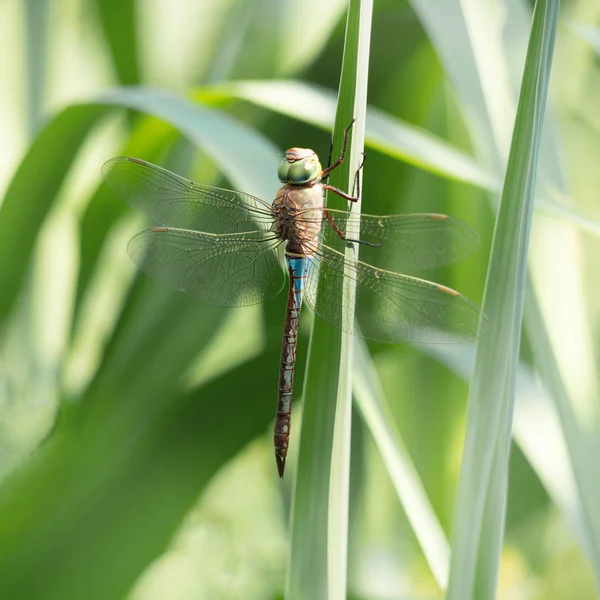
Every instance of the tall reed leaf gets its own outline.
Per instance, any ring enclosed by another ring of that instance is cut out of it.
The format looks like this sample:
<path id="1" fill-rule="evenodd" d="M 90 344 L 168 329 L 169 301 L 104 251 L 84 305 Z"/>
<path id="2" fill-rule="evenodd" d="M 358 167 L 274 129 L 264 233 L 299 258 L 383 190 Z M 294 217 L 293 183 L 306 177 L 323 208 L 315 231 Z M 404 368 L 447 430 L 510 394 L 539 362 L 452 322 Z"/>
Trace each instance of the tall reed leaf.
<path id="1" fill-rule="evenodd" d="M 289 599 L 346 599 L 346 579 L 350 441 L 352 344 L 347 335 L 333 329 L 327 324 L 316 318 L 311 338 L 304 393 L 305 403 L 301 442 L 292 518 L 292 553 L 287 587 Z M 344 129 L 355 119 L 344 163 L 334 171 L 330 180 L 331 185 L 343 189 L 351 189 L 364 144 L 364 129 L 372 4 L 371 0 L 351 0 L 348 13 L 342 72 L 334 130 L 335 134 L 333 157 L 338 156 L 341 150 Z M 328 199 L 332 207 L 339 207 L 341 200 L 330 195 Z M 344 293 L 354 298 L 354 289 L 347 289 Z"/>
<path id="2" fill-rule="evenodd" d="M 551 0 L 541 0 L 536 3 L 519 102 L 500 207 L 495 231 L 483 305 L 490 327 L 478 341 L 474 372 L 469 397 L 466 440 L 459 484 L 448 599 L 453 600 L 483 600 L 494 597 L 503 538 L 509 453 L 526 275 L 528 241 L 533 207 L 537 163 L 558 15 L 559 2 Z"/>
<path id="3" fill-rule="evenodd" d="M 394 422 L 394 416 L 387 403 L 365 342 L 359 339 L 355 339 L 354 390 L 357 407 L 365 424 L 369 430 L 387 468 L 396 492 L 431 570 L 439 586 L 443 589 L 447 586 L 450 557 L 450 546 L 425 490 L 423 484 Z"/>
<path id="4" fill-rule="evenodd" d="M 496 195 L 500 193 L 502 181 L 500 176 L 479 164 L 476 159 L 434 134 L 375 107 L 368 105 L 365 134 L 365 145 L 382 153 L 446 178 L 472 184 Z M 239 98 L 279 113 L 314 125 L 329 130 L 334 120 L 336 102 L 335 95 L 329 90 L 311 83 L 294 80 L 253 80 L 249 81 L 239 81 L 200 88 L 195 92 L 195 96 L 200 102 L 208 105 L 215 104 L 229 98 Z M 570 221 L 583 230 L 600 237 L 600 220 L 593 214 L 581 211 L 563 191 L 559 193 L 554 189 L 544 189 L 545 197 L 537 197 L 534 209 L 554 217 Z M 490 135 L 486 141 L 493 141 Z"/>
<path id="5" fill-rule="evenodd" d="M 203 305 L 150 283 L 146 278 L 139 280 L 118 322 L 93 382 L 77 403 L 65 401 L 53 434 L 0 490 L 0 598 L 122 598 L 143 569 L 161 554 L 195 498 L 215 472 L 253 438 L 261 434 L 272 417 L 272 405 L 261 365 L 264 359 L 272 364 L 277 352 L 241 366 L 236 375 L 224 376 L 190 393 L 180 393 L 179 381 L 202 346 L 213 336 L 225 311 Z M 41 226 L 84 138 L 104 114 L 125 107 L 159 115 L 212 155 L 236 186 L 247 185 L 257 193 L 268 192 L 268 181 L 278 162 L 272 146 L 261 136 L 229 117 L 199 108 L 177 96 L 133 88 L 118 90 L 91 104 L 69 107 L 52 120 L 32 145 L 11 182 L 0 213 L 1 251 L 12 258 L 3 270 L 0 315 L 7 317 L 20 289 Z M 247 386 L 266 399 L 263 408 L 254 403 L 248 416 Z M 238 398 L 241 403 L 212 404 L 209 398 Z"/>

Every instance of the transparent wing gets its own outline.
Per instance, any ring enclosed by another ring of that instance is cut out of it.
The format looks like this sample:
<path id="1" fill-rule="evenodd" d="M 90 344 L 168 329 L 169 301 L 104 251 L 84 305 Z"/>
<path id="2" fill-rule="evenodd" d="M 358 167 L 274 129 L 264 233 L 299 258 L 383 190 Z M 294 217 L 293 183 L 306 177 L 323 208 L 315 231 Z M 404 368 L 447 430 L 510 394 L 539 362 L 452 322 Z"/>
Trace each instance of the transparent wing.
<path id="1" fill-rule="evenodd" d="M 209 233 L 228 233 L 252 231 L 263 231 L 270 228 L 274 220 L 273 213 L 269 204 L 256 197 L 247 194 L 195 183 L 160 167 L 139 159 L 126 157 L 119 157 L 107 161 L 102 168 L 102 176 L 111 189 L 131 206 L 142 211 L 158 224 L 166 226 Z"/>
<path id="2" fill-rule="evenodd" d="M 334 326 L 346 332 L 369 339 L 386 343 L 413 342 L 450 342 L 463 341 L 476 337 L 480 313 L 479 308 L 467 298 L 447 287 L 424 280 L 382 270 L 360 262 L 354 264 L 346 260 L 343 254 L 321 243 L 317 250 L 307 283 L 305 294 L 306 301 L 316 314 Z M 356 282 L 356 296 L 355 319 L 351 311 L 351 300 L 344 290 L 345 276 Z"/>
<path id="3" fill-rule="evenodd" d="M 459 220 L 440 214 L 414 214 L 387 216 L 357 215 L 344 211 L 327 209 L 337 226 L 344 232 L 358 224 L 360 228 L 360 239 L 379 246 L 361 245 L 359 251 L 361 261 L 389 271 L 398 272 L 409 272 L 421 269 L 428 269 L 450 264 L 469 255 L 477 248 L 479 241 L 476 232 Z M 323 218 L 323 241 L 331 247 L 343 253 L 345 244 L 328 221 Z"/>
<path id="4" fill-rule="evenodd" d="M 217 235 L 181 229 L 160 228 L 143 231 L 129 241 L 128 252 L 132 260 L 145 272 L 170 287 L 184 292 L 205 303 L 221 306 L 244 306 L 260 303 L 278 294 L 284 285 L 284 274 L 277 257 L 276 248 L 280 242 L 269 232 L 249 232 L 226 235 Z"/>

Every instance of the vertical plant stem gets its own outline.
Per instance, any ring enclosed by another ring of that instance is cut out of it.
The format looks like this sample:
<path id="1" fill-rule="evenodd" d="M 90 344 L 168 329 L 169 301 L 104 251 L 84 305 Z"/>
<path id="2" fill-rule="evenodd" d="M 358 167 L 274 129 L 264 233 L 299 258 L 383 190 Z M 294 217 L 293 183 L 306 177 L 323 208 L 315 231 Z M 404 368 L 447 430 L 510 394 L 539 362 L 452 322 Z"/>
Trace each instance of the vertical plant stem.
<path id="1" fill-rule="evenodd" d="M 529 44 L 508 164 L 494 237 L 483 305 L 489 324 L 489 330 L 478 340 L 474 371 L 469 396 L 466 439 L 458 491 L 455 532 L 448 595 L 450 600 L 485 600 L 494 598 L 503 539 L 507 489 L 508 464 L 513 410 L 527 267 L 527 256 L 541 135 L 557 25 L 559 2 L 552 0 L 539 0 L 535 6 Z"/>
<path id="2" fill-rule="evenodd" d="M 350 449 L 352 345 L 347 336 L 316 318 L 311 337 L 304 393 L 305 400 L 300 452 L 292 512 L 292 552 L 287 587 L 289 598 L 306 599 L 346 598 L 346 575 L 348 532 L 348 506 Z M 336 116 L 333 156 L 337 157 L 341 151 L 344 130 L 355 119 L 349 139 L 345 161 L 333 171 L 329 184 L 340 189 L 352 190 L 354 175 L 360 163 L 364 140 L 368 62 L 372 6 L 372 0 L 351 0 L 349 4 L 342 71 Z M 328 197 L 329 206 L 348 208 L 338 197 Z M 351 303 L 342 310 L 354 310 Z M 344 290 L 353 298 L 354 290 Z M 355 204 L 351 210 L 360 210 Z"/>

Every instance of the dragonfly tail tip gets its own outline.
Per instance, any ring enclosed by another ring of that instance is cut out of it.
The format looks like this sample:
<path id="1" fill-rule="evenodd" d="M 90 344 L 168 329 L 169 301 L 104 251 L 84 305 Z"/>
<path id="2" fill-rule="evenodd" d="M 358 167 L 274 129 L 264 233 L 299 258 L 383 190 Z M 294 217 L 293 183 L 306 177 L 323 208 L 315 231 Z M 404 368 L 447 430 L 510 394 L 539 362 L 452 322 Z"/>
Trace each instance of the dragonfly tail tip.
<path id="1" fill-rule="evenodd" d="M 283 478 L 285 469 L 286 457 L 280 455 L 276 455 L 276 460 L 278 472 L 280 478 Z"/>

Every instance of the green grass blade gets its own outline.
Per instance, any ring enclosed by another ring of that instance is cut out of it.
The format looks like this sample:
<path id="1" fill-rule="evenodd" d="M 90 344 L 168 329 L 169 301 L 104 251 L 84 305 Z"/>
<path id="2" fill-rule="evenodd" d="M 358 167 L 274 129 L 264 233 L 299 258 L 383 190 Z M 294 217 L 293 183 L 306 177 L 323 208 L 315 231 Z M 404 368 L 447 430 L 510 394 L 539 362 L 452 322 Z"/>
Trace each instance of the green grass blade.
<path id="1" fill-rule="evenodd" d="M 478 74 L 477 61 L 471 42 L 463 13 L 463 4 L 458 0 L 412 0 L 411 3 L 436 50 L 446 75 L 453 84 L 454 91 L 458 95 L 472 142 L 484 165 L 495 166 L 499 157 L 497 150 L 490 142 L 494 137 L 484 93 Z"/>
<path id="2" fill-rule="evenodd" d="M 447 587 L 450 558 L 450 547 L 444 532 L 427 496 L 425 489 L 397 430 L 394 425 L 394 417 L 387 405 L 366 345 L 362 340 L 356 339 L 354 353 L 354 393 L 357 406 L 366 425 L 369 430 L 387 468 L 398 496 L 434 576 L 441 590 Z"/>
<path id="3" fill-rule="evenodd" d="M 469 397 L 466 440 L 458 492 L 455 531 L 448 596 L 452 600 L 482 600 L 494 598 L 502 543 L 507 481 L 507 468 L 511 436 L 511 427 L 526 275 L 528 241 L 533 207 L 538 156 L 558 15 L 558 2 L 540 1 L 536 5 L 508 165 L 495 232 L 483 306 L 489 322 L 489 331 L 478 341 L 474 372 Z"/>
<path id="4" fill-rule="evenodd" d="M 574 409 L 587 403 L 587 416 L 579 417 L 580 423 L 597 421 L 597 417 L 589 417 L 598 396 L 593 354 L 593 324 L 586 309 L 588 289 L 583 261 L 575 248 L 581 243 L 568 225 L 573 224 L 597 236 L 598 226 L 593 204 L 589 203 L 582 211 L 572 212 L 575 200 L 568 200 L 567 184 L 563 173 L 567 164 L 579 163 L 579 177 L 570 177 L 574 185 L 573 197 L 580 203 L 594 183 L 582 184 L 581 170 L 594 163 L 576 158 L 577 151 L 589 158 L 595 152 L 581 138 L 580 124 L 572 124 L 562 132 L 564 140 L 577 139 L 577 150 L 568 152 L 566 161 L 564 148 L 556 135 L 545 135 L 540 162 L 540 193 L 547 194 L 556 202 L 546 202 L 541 206 L 551 219 L 541 214 L 536 223 L 535 243 L 530 249 L 530 270 L 534 287 L 526 299 L 525 321 L 534 358 L 556 405 L 577 485 L 577 496 L 572 500 L 580 505 L 583 536 L 577 536 L 594 565 L 596 581 L 600 581 L 597 528 L 595 520 L 598 492 L 590 483 L 598 479 L 589 475 L 589 457 L 597 454 L 596 444 L 585 430 L 588 426 L 577 424 Z M 518 51 L 529 16 L 524 3 L 514 3 L 501 20 L 497 11 L 490 20 L 479 18 L 478 28 L 488 32 L 479 36 L 478 52 L 469 38 L 481 7 L 473 2 L 415 2 L 415 6 L 461 101 L 467 122 L 482 158 L 500 156 L 503 152 L 485 146 L 502 146 L 501 139 L 496 140 L 489 124 L 493 113 L 484 99 L 494 98 L 499 81 L 508 86 L 506 72 L 508 63 L 514 89 L 515 77 L 521 70 Z M 573 93 L 583 85 L 588 92 L 598 87 L 592 84 L 596 74 L 588 53 L 581 52 L 580 44 L 570 43 L 561 54 L 563 70 L 557 73 L 561 82 L 555 93 L 561 104 L 569 106 L 582 122 L 593 127 L 595 111 L 594 95 Z M 491 58 L 478 56 L 488 53 L 490 48 L 497 61 L 489 71 L 503 73 L 503 77 L 493 78 L 481 76 L 481 62 Z M 565 327 L 557 315 L 570 314 L 569 326 Z M 543 239 L 553 239 L 552 247 L 544 243 Z M 507 98 L 505 88 L 497 96 Z M 546 129 L 552 126 L 552 120 L 547 118 Z M 565 279 L 565 268 L 569 273 L 568 285 Z M 493 3 L 498 12 L 502 3 Z M 501 110 L 511 111 L 510 104 Z M 567 520 L 574 522 L 567 511 Z"/>
<path id="5" fill-rule="evenodd" d="M 158 90 L 138 87 L 128 87 L 116 89 L 97 99 L 97 103 L 129 108 L 159 117 L 183 133 L 188 139 L 208 153 L 221 167 L 225 176 L 235 185 L 243 188 L 250 193 L 267 198 L 272 195 L 272 183 L 279 161 L 279 150 L 269 141 L 254 130 L 224 113 L 194 104 L 186 99 L 171 93 Z M 252 156 L 251 164 L 247 159 Z"/>
<path id="6" fill-rule="evenodd" d="M 70 107 L 49 123 L 33 143 L 10 183 L 0 210 L 0 255 L 12 258 L 5 262 L 0 272 L 0 331 L 9 314 L 22 285 L 37 236 L 44 220 L 51 209 L 57 193 L 74 158 L 89 131 L 105 111 L 102 106 L 90 107 Z"/>
<path id="7" fill-rule="evenodd" d="M 111 59 L 115 69 L 119 83 L 123 85 L 133 85 L 140 82 L 138 52 L 139 44 L 135 2 L 131 0 L 95 0 L 96 7 L 105 38 L 109 46 Z"/>
<path id="8" fill-rule="evenodd" d="M 590 528 L 585 526 L 585 516 L 582 511 L 575 475 L 569 449 L 561 428 L 561 423 L 553 398 L 557 389 L 552 385 L 552 395 L 542 384 L 530 366 L 521 361 L 518 366 L 516 378 L 513 437 L 539 478 L 553 502 L 565 516 L 576 538 L 591 558 L 589 539 Z M 450 347 L 439 344 L 422 347 L 423 351 L 443 364 L 466 382 L 472 378 L 474 358 L 474 346 L 464 343 L 460 348 Z"/>
<path id="9" fill-rule="evenodd" d="M 469 156 L 432 134 L 373 107 L 368 107 L 366 123 L 365 142 L 367 146 L 414 165 L 455 180 L 467 182 L 497 192 L 500 188 L 500 182 L 484 170 Z M 333 122 L 335 114 L 336 98 L 332 91 L 310 83 L 292 80 L 276 80 L 272 81 L 239 81 L 199 90 L 195 95 L 200 101 L 209 102 L 221 97 L 232 97 L 239 98 L 328 130 Z"/>
<path id="10" fill-rule="evenodd" d="M 439 137 L 417 126 L 413 125 L 370 105 L 367 111 L 365 138 L 366 146 L 412 165 L 449 179 L 471 184 L 494 194 L 499 194 L 501 190 L 501 179 L 470 156 Z M 314 84 L 293 80 L 271 80 L 267 81 L 238 81 L 200 89 L 193 95 L 201 102 L 209 105 L 227 98 L 239 98 L 279 113 L 314 125 L 329 131 L 334 119 L 336 99 L 332 91 Z M 574 206 L 571 199 L 552 190 L 543 190 L 544 198 L 538 194 L 535 206 L 536 210 L 571 222 L 583 230 L 600 238 L 600 219 L 595 215 L 583 212 Z"/>
<path id="11" fill-rule="evenodd" d="M 350 449 L 352 402 L 353 337 L 342 333 L 339 369 L 339 387 L 337 397 L 332 452 L 329 501 L 328 538 L 328 556 L 329 598 L 343 600 L 347 597 L 346 588 L 348 552 L 348 527 L 350 472 Z M 340 96 L 334 131 L 341 131 L 350 113 L 356 121 L 352 133 L 352 143 L 348 151 L 348 173 L 339 175 L 347 190 L 351 190 L 354 182 L 354 174 L 360 163 L 364 146 L 369 60 L 373 6 L 373 0 L 358 0 L 350 2 L 340 86 Z M 356 283 L 349 278 L 345 282 L 344 297 L 352 299 L 352 307 L 346 306 L 340 308 L 345 311 L 353 311 L 356 292 Z M 360 215 L 361 197 L 351 208 L 352 212 Z M 346 249 L 346 260 L 355 260 L 354 249 Z M 360 231 L 347 231 L 354 237 L 359 238 Z M 334 195 L 328 194 L 328 200 Z"/>
<path id="12" fill-rule="evenodd" d="M 272 191 L 269 185 L 278 163 L 277 149 L 263 137 L 246 126 L 221 113 L 195 105 L 175 95 L 142 88 L 121 88 L 101 97 L 93 104 L 70 107 L 49 123 L 32 145 L 10 184 L 0 211 L 0 253 L 13 257 L 0 272 L 0 325 L 7 316 L 19 291 L 37 234 L 50 209 L 69 167 L 85 138 L 98 119 L 106 113 L 109 107 L 125 107 L 155 115 L 181 131 L 192 141 L 206 150 L 222 167 L 225 174 L 234 184 L 260 196 L 269 197 Z M 248 155 L 253 157 L 251 165 L 247 159 Z"/>
<path id="13" fill-rule="evenodd" d="M 176 423 L 161 421 L 173 401 L 175 412 L 180 408 L 177 398 L 180 381 L 199 349 L 212 338 L 225 311 L 200 305 L 187 298 L 153 285 L 145 278 L 139 281 L 127 303 L 92 386 L 76 405 L 64 403 L 61 417 L 50 439 L 0 491 L 1 534 L 0 570 L 7 575 L 0 583 L 2 597 L 29 597 L 64 598 L 68 596 L 105 598 L 121 596 L 148 563 L 161 553 L 194 498 L 210 478 L 248 440 L 262 432 L 272 413 L 272 402 L 267 416 L 255 421 L 256 397 L 246 389 L 248 380 L 244 369 L 221 389 L 208 387 L 207 397 L 239 397 L 241 405 L 222 404 L 227 423 L 217 427 L 208 406 L 196 416 L 211 430 L 188 429 L 194 452 L 183 444 L 180 457 L 169 468 L 173 485 L 164 487 L 164 502 L 147 504 L 148 512 L 143 519 L 134 519 L 157 480 L 165 481 L 166 458 L 182 439 L 177 431 L 192 422 L 186 416 L 175 418 Z M 184 134 L 223 161 L 221 166 L 238 187 L 246 187 L 244 181 L 258 193 L 271 193 L 269 183 L 278 160 L 274 148 L 259 135 L 231 118 L 196 107 L 181 98 L 139 89 L 127 89 L 103 98 L 96 104 L 71 107 L 56 117 L 37 138 L 9 186 L 0 221 L 2 251 L 13 258 L 1 272 L 5 285 L 1 298 L 7 315 L 9 290 L 15 298 L 28 265 L 38 231 L 82 141 L 102 115 L 121 106 L 153 113 L 179 127 Z M 114 521 L 115 525 L 99 535 L 97 523 Z M 229 429 L 232 433 L 215 442 L 213 434 Z M 136 473 L 146 473 L 149 479 L 137 486 Z M 254 385 L 255 393 L 270 399 L 260 385 Z M 281 342 L 279 338 L 266 341 L 272 349 Z M 270 177 L 259 178 L 266 162 Z M 199 406 L 197 397 L 181 403 Z M 237 426 L 247 429 L 243 436 L 236 434 Z M 263 368 L 254 370 L 262 380 Z M 148 523 L 161 523 L 154 530 Z M 185 459 L 196 452 L 195 460 Z"/>
<path id="14" fill-rule="evenodd" d="M 316 318 L 312 331 L 304 394 L 305 400 L 299 458 L 292 517 L 292 544 L 290 568 L 287 585 L 288 597 L 292 599 L 346 598 L 346 583 L 351 406 L 351 380 L 352 348 L 347 336 Z M 332 173 L 329 183 L 341 189 L 351 189 L 364 141 L 364 132 L 370 29 L 372 6 L 370 1 L 351 0 L 348 11 L 343 64 L 335 126 L 333 157 L 340 155 L 343 130 L 356 118 L 344 163 Z M 328 201 L 331 206 L 339 206 L 341 202 L 330 197 Z M 346 290 L 353 297 L 353 290 Z"/>
<path id="15" fill-rule="evenodd" d="M 92 421 L 90 411 L 82 408 L 65 416 L 56 433 L 33 462 L 0 494 L 1 535 L 0 542 L 0 595 L 4 598 L 43 598 L 47 600 L 123 598 L 143 569 L 164 551 L 182 519 L 214 474 L 249 442 L 264 432 L 272 417 L 272 383 L 262 375 L 277 361 L 278 349 L 274 342 L 268 352 L 189 394 L 165 396 L 165 409 L 158 418 L 147 419 L 147 413 L 136 410 L 128 431 L 121 440 L 114 437 L 114 425 L 122 414 L 104 415 L 100 423 Z M 106 389 L 84 399 L 95 403 L 110 402 L 111 390 Z M 150 393 L 143 400 L 150 406 L 157 399 Z M 229 402 L 213 402 L 213 398 L 227 398 Z M 197 347 L 197 336 L 187 344 Z M 129 404 L 129 395 L 117 399 Z M 248 388 L 253 390 L 250 410 Z"/>
<path id="16" fill-rule="evenodd" d="M 334 0 L 324 3 L 319 0 L 310 0 L 300 3 L 295 0 L 276 0 L 277 7 L 274 11 L 279 17 L 277 31 L 279 35 L 279 43 L 287 48 L 285 52 L 276 52 L 279 63 L 277 73 L 293 73 L 297 72 L 313 62 L 330 39 L 332 31 L 344 13 L 346 6 L 346 0 Z M 309 18 L 310 15 L 318 15 L 317 19 Z"/>
<path id="17" fill-rule="evenodd" d="M 88 204 L 81 221 L 80 262 L 78 285 L 78 301 L 82 295 L 88 284 L 98 260 L 102 247 L 111 228 L 128 209 L 126 205 L 106 185 L 100 185 Z M 123 149 L 122 155 L 137 157 L 160 165 L 165 153 L 170 149 L 178 135 L 177 131 L 165 123 L 153 118 L 142 119 L 134 128 L 127 143 Z"/>
<path id="18" fill-rule="evenodd" d="M 573 501 L 580 516 L 580 523 L 576 528 L 577 538 L 592 563 L 596 585 L 596 590 L 600 590 L 600 518 L 597 508 L 600 501 L 600 488 L 598 474 L 597 456 L 600 451 L 600 442 L 596 428 L 590 428 L 588 421 L 594 418 L 584 408 L 579 415 L 576 410 L 583 408 L 575 402 L 570 401 L 569 393 L 562 378 L 558 362 L 552 350 L 552 344 L 541 316 L 541 310 L 533 287 L 530 284 L 525 309 L 527 331 L 530 336 L 542 342 L 536 358 L 537 365 L 552 394 L 556 409 L 560 419 L 561 432 L 564 437 L 572 468 L 577 491 Z M 571 511 L 564 510 L 566 517 L 572 524 Z"/>

